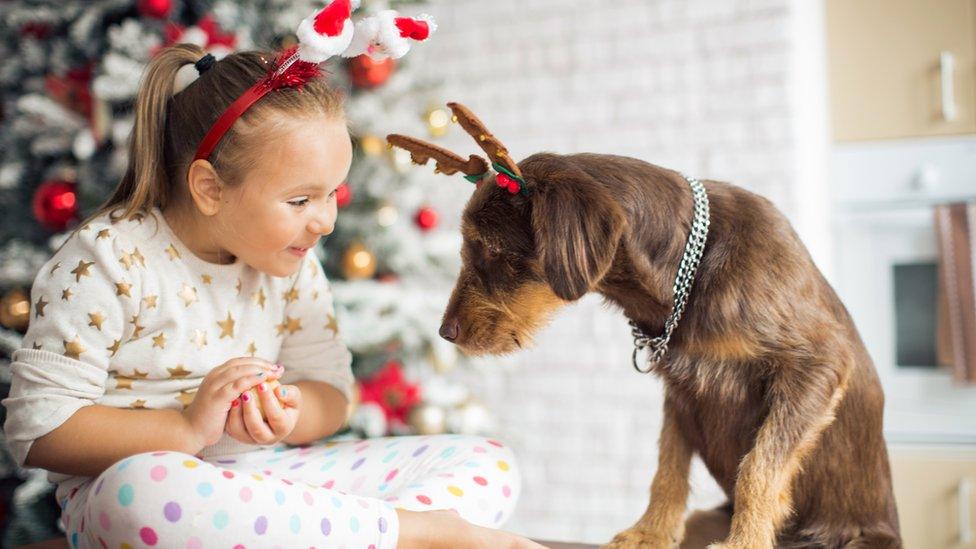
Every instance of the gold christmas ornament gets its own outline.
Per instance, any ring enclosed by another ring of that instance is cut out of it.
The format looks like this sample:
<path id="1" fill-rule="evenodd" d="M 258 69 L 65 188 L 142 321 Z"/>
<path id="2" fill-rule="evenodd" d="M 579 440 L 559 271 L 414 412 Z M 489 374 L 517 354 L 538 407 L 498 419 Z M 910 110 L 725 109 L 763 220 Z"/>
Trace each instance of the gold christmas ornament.
<path id="1" fill-rule="evenodd" d="M 383 153 L 385 147 L 385 143 L 383 139 L 376 135 L 369 134 L 364 136 L 360 139 L 360 146 L 366 155 L 375 156 Z"/>
<path id="2" fill-rule="evenodd" d="M 424 435 L 443 434 L 446 430 L 446 412 L 442 407 L 425 403 L 415 405 L 411 411 L 408 418 L 408 422 L 417 434 Z"/>
<path id="3" fill-rule="evenodd" d="M 399 148 L 394 148 L 389 151 L 391 156 L 393 167 L 397 172 L 402 174 L 406 173 L 412 169 L 411 153 L 409 151 Z"/>
<path id="4" fill-rule="evenodd" d="M 377 265 L 375 255 L 361 243 L 356 242 L 347 248 L 343 255 L 342 262 L 342 271 L 346 279 L 350 280 L 365 279 L 370 278 L 375 274 Z"/>
<path id="5" fill-rule="evenodd" d="M 376 213 L 378 224 L 383 227 L 389 227 L 395 224 L 398 218 L 398 210 L 393 204 L 387 203 L 379 208 Z"/>
<path id="6" fill-rule="evenodd" d="M 428 111 L 425 118 L 429 132 L 432 137 L 441 137 L 447 133 L 451 121 L 451 117 L 445 109 L 436 106 Z"/>
<path id="7" fill-rule="evenodd" d="M 28 325 L 30 316 L 30 302 L 28 297 L 25 292 L 20 289 L 14 289 L 6 294 L 0 301 L 0 325 L 8 329 L 18 331 L 25 331 Z"/>

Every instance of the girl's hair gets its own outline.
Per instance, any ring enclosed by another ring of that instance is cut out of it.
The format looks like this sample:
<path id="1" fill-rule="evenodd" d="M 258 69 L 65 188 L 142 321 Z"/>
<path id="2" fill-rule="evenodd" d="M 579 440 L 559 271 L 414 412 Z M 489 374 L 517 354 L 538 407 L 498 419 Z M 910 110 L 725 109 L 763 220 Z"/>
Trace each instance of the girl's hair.
<path id="1" fill-rule="evenodd" d="M 182 91 L 173 94 L 176 72 L 184 65 L 194 63 L 204 55 L 202 48 L 189 44 L 177 44 L 158 52 L 147 66 L 135 104 L 135 119 L 130 139 L 128 165 L 126 172 L 113 194 L 91 217 L 110 212 L 112 222 L 153 206 L 164 208 L 180 193 L 199 143 L 217 119 L 232 102 L 266 75 L 277 54 L 272 52 L 250 51 L 233 53 L 215 63 Z M 320 77 L 307 82 L 302 89 L 282 88 L 270 92 L 249 108 L 226 133 L 208 158 L 223 181 L 231 185 L 238 184 L 257 159 L 253 146 L 267 139 L 277 125 L 284 125 L 293 118 L 320 115 L 342 117 L 342 95 Z"/>

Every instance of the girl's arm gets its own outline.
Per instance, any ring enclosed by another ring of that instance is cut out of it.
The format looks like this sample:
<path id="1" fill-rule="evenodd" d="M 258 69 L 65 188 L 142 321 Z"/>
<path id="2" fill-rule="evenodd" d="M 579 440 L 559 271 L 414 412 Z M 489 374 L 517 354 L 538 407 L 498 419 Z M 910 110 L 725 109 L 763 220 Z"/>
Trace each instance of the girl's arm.
<path id="1" fill-rule="evenodd" d="M 301 391 L 302 402 L 296 426 L 293 430 L 283 441 L 289 444 L 296 445 L 306 444 L 333 434 L 343 426 L 347 418 L 348 402 L 342 392 L 330 384 L 318 381 L 302 380 L 294 383 Z"/>
<path id="2" fill-rule="evenodd" d="M 187 421 L 180 411 L 175 409 L 137 410 L 118 408 L 95 404 L 78 409 L 71 417 L 57 428 L 34 441 L 27 455 L 26 465 L 60 473 L 75 475 L 96 476 L 116 462 L 126 457 L 144 452 L 169 450 L 182 452 L 193 455 L 201 451 L 203 447 L 191 430 Z"/>

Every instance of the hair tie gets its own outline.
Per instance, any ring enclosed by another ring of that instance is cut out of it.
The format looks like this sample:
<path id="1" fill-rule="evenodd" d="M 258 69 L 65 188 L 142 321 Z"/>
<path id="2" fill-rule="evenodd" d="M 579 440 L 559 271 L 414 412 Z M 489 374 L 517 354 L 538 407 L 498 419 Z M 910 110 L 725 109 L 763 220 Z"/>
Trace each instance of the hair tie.
<path id="1" fill-rule="evenodd" d="M 199 75 L 201 75 L 210 69 L 216 61 L 215 55 L 208 53 L 194 63 L 194 65 Z"/>

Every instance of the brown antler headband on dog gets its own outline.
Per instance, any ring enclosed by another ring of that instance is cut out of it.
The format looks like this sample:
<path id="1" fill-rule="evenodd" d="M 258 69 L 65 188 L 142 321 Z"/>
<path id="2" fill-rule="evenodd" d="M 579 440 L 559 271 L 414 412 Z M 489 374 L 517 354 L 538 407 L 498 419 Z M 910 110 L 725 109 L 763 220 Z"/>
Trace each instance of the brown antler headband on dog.
<path id="1" fill-rule="evenodd" d="M 465 179 L 479 185 L 490 175 L 489 163 L 495 171 L 495 181 L 498 186 L 506 189 L 512 194 L 521 194 L 525 196 L 529 192 L 517 163 L 509 157 L 507 150 L 502 144 L 468 108 L 458 103 L 450 102 L 448 106 L 453 112 L 452 120 L 459 123 L 466 132 L 474 138 L 480 147 L 488 156 L 488 161 L 476 155 L 470 155 L 467 161 L 455 154 L 439 146 L 414 138 L 397 134 L 391 134 L 386 137 L 389 144 L 411 152 L 411 161 L 422 166 L 432 157 L 435 161 L 435 172 L 451 175 L 460 171 L 465 174 Z"/>

